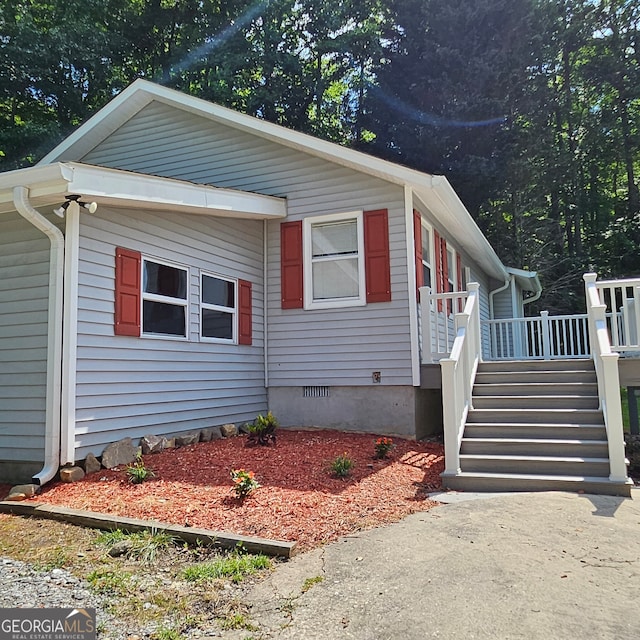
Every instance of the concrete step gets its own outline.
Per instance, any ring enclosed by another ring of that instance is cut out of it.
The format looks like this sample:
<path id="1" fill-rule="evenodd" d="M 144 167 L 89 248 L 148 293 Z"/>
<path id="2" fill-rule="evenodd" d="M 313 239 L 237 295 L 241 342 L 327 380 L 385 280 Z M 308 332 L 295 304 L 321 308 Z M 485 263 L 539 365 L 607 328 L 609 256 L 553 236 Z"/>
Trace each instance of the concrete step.
<path id="1" fill-rule="evenodd" d="M 575 382 L 594 383 L 596 380 L 594 369 L 576 370 L 534 370 L 504 371 L 500 370 L 488 371 L 479 368 L 475 380 L 477 384 L 492 383 L 533 383 L 537 382 L 542 383 L 552 383 Z"/>
<path id="2" fill-rule="evenodd" d="M 479 364 L 478 371 L 481 372 L 509 371 L 513 372 L 526 371 L 578 371 L 585 370 L 594 371 L 593 360 L 577 358 L 575 359 L 549 360 L 521 360 L 499 361 L 486 361 Z"/>
<path id="3" fill-rule="evenodd" d="M 544 475 L 520 474 L 505 474 L 470 472 L 464 472 L 456 475 L 442 474 L 443 487 L 452 490 L 487 492 L 547 491 L 558 491 L 581 492 L 589 494 L 609 495 L 629 497 L 633 486 L 632 481 L 622 482 L 611 482 L 608 478 L 584 476 Z"/>
<path id="4" fill-rule="evenodd" d="M 512 381 L 497 383 L 479 383 L 477 379 L 473 389 L 473 396 L 551 396 L 555 395 L 566 396 L 586 396 L 597 397 L 598 390 L 597 383 L 593 382 L 538 382 L 516 382 Z"/>
<path id="5" fill-rule="evenodd" d="M 599 400 L 597 396 L 568 395 L 525 396 L 511 395 L 490 396 L 474 396 L 473 401 L 472 400 L 474 409 L 510 409 L 514 410 L 539 409 L 575 410 L 586 409 L 597 409 L 599 405 Z"/>
<path id="6" fill-rule="evenodd" d="M 590 424 L 572 423 L 514 422 L 505 421 L 500 423 L 474 422 L 465 424 L 464 438 L 522 438 L 584 440 L 594 440 L 599 441 L 606 440 L 606 430 L 603 423 Z"/>
<path id="7" fill-rule="evenodd" d="M 467 423 L 518 423 L 531 424 L 535 423 L 548 424 L 569 424 L 604 425 L 603 413 L 597 409 L 580 409 L 536 408 L 525 409 L 503 408 L 474 408 L 468 412 Z"/>
<path id="8" fill-rule="evenodd" d="M 578 456 L 592 458 L 608 458 L 608 444 L 606 440 L 523 438 L 506 438 L 468 437 L 464 436 L 461 445 L 461 454 L 488 455 L 547 456 Z"/>
<path id="9" fill-rule="evenodd" d="M 506 474 L 513 473 L 520 473 L 537 475 L 544 474 L 561 476 L 568 475 L 603 477 L 608 477 L 610 472 L 609 458 L 588 458 L 568 456 L 527 456 L 505 455 L 486 455 L 460 454 L 460 466 L 462 471 L 498 473 Z"/>

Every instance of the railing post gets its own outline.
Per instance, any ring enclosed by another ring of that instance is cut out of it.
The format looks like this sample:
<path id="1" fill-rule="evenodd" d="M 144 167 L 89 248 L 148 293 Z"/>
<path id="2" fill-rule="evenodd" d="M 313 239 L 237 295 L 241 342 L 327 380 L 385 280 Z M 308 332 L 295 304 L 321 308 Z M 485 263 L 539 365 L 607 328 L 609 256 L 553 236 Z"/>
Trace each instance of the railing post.
<path id="1" fill-rule="evenodd" d="M 457 407 L 458 403 L 457 398 L 458 391 L 456 383 L 456 378 L 455 371 L 457 362 L 450 358 L 440 359 L 442 382 L 442 391 L 443 413 L 445 456 L 445 467 L 444 474 L 453 476 L 458 475 L 461 471 L 460 466 L 458 433 L 457 422 L 458 424 Z"/>
<path id="2" fill-rule="evenodd" d="M 549 315 L 547 310 L 541 312 L 541 323 L 542 343 L 543 357 L 545 360 L 549 360 L 551 355 L 550 344 L 550 330 Z"/>

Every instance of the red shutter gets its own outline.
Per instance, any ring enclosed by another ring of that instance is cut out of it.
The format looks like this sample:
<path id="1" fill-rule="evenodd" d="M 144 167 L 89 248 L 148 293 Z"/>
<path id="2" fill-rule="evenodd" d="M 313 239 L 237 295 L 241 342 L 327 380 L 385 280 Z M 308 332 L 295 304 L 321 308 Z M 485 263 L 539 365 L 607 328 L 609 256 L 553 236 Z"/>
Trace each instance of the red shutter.
<path id="1" fill-rule="evenodd" d="M 456 253 L 456 264 L 457 286 L 457 290 L 461 292 L 463 287 L 462 283 L 463 279 L 462 278 L 462 265 L 460 255 Z"/>
<path id="2" fill-rule="evenodd" d="M 435 289 L 437 293 L 441 293 L 444 291 L 442 285 L 442 265 L 441 242 L 440 234 L 434 228 L 434 251 L 435 273 Z M 442 311 L 443 307 L 441 300 L 438 300 L 437 307 L 438 311 Z"/>
<path id="3" fill-rule="evenodd" d="M 303 308 L 303 258 L 302 235 L 302 221 L 281 223 L 281 305 L 282 309 Z"/>
<path id="4" fill-rule="evenodd" d="M 421 216 L 420 212 L 414 209 L 413 213 L 414 227 L 414 249 L 415 259 L 416 285 L 417 289 L 425 285 L 424 280 L 424 274 L 422 261 L 423 259 L 422 236 L 422 231 Z"/>
<path id="5" fill-rule="evenodd" d="M 239 300 L 239 335 L 238 342 L 242 345 L 252 345 L 252 283 L 244 280 L 238 280 L 238 286 L 239 292 L 238 296 Z"/>
<path id="6" fill-rule="evenodd" d="M 115 314 L 114 331 L 116 335 L 135 336 L 140 336 L 140 301 L 141 295 L 140 291 L 141 281 L 140 275 L 141 265 L 141 253 L 123 248 L 116 248 L 115 275 Z"/>
<path id="7" fill-rule="evenodd" d="M 441 244 L 442 268 L 442 292 L 448 292 L 449 288 L 449 270 L 447 250 L 447 246 L 445 238 L 441 237 L 440 240 Z"/>
<path id="8" fill-rule="evenodd" d="M 365 211 L 363 215 L 364 227 L 366 298 L 367 303 L 387 302 L 391 300 L 390 267 L 388 221 L 388 214 L 387 209 Z"/>

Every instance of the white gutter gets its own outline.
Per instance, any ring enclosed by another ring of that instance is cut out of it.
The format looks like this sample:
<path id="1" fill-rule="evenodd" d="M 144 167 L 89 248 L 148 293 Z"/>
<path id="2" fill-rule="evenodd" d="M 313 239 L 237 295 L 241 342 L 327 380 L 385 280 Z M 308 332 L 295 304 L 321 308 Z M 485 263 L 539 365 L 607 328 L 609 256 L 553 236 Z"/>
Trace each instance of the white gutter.
<path id="1" fill-rule="evenodd" d="M 61 414 L 60 393 L 61 385 L 62 365 L 63 284 L 64 280 L 64 235 L 59 229 L 32 207 L 29 201 L 29 190 L 23 186 L 15 186 L 13 190 L 13 200 L 17 212 L 30 223 L 45 234 L 50 241 L 48 324 L 47 370 L 45 428 L 45 456 L 43 469 L 32 478 L 33 483 L 43 485 L 54 477 L 59 470 Z"/>
<path id="2" fill-rule="evenodd" d="M 264 381 L 265 389 L 269 387 L 268 349 L 268 304 L 269 300 L 268 295 L 268 276 L 267 272 L 268 268 L 268 223 L 265 219 L 263 222 L 263 337 Z"/>

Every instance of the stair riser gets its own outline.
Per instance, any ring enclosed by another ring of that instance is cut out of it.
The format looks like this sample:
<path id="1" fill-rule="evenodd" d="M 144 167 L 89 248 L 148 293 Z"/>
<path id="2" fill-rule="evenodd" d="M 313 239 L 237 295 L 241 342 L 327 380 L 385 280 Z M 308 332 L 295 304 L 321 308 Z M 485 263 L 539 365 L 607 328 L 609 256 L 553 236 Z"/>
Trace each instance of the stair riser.
<path id="1" fill-rule="evenodd" d="M 605 482 L 582 482 L 571 480 L 561 480 L 497 478 L 466 478 L 462 476 L 454 476 L 448 477 L 442 476 L 443 488 L 454 490 L 484 492 L 549 491 L 583 492 L 589 494 L 609 495 L 629 497 L 631 493 L 631 485 L 609 484 Z"/>
<path id="2" fill-rule="evenodd" d="M 553 384 L 543 383 L 517 383 L 510 381 L 506 383 L 494 384 L 480 384 L 476 382 L 473 388 L 473 397 L 488 396 L 551 396 L 556 395 L 595 397 L 597 402 L 597 384 L 585 383 L 581 384 L 573 383 L 557 383 Z"/>
<path id="3" fill-rule="evenodd" d="M 486 438 L 545 438 L 595 440 L 606 440 L 606 429 L 601 425 L 559 426 L 543 427 L 535 424 L 527 425 L 473 424 L 466 424 L 464 434 L 465 438 L 481 437 Z"/>
<path id="4" fill-rule="evenodd" d="M 496 443 L 475 442 L 471 439 L 464 439 L 461 448 L 461 454 L 486 455 L 544 456 L 602 457 L 608 457 L 608 445 L 599 444 L 579 443 L 572 444 L 564 443 L 560 444 L 552 443 Z"/>
<path id="5" fill-rule="evenodd" d="M 570 397 L 562 396 L 547 396 L 543 397 L 535 396 L 526 397 L 520 396 L 478 396 L 473 398 L 473 403 L 474 409 L 510 409 L 517 411 L 524 409 L 564 409 L 568 410 L 577 409 L 597 409 L 599 405 L 599 401 L 597 397 L 589 396 L 574 396 Z"/>
<path id="6" fill-rule="evenodd" d="M 543 409 L 516 410 L 512 409 L 488 409 L 480 410 L 476 408 L 468 412 L 467 423 L 481 422 L 486 423 L 518 423 L 533 424 L 537 423 L 548 424 L 567 424 L 604 425 L 603 418 L 601 411 L 576 410 L 572 411 L 551 411 Z"/>
<path id="7" fill-rule="evenodd" d="M 509 371 L 568 371 L 593 370 L 593 361 L 584 359 L 571 359 L 567 360 L 537 360 L 515 361 L 506 361 L 484 362 L 479 365 L 478 372 Z"/>
<path id="8" fill-rule="evenodd" d="M 477 372 L 476 379 L 477 383 L 552 383 L 576 382 L 593 383 L 595 378 L 595 373 L 592 371 L 577 371 L 573 372 L 557 371 L 522 371 L 520 372 L 512 372 L 500 373 L 502 372 L 489 373 Z"/>
<path id="9" fill-rule="evenodd" d="M 491 459 L 478 459 L 470 460 L 461 458 L 460 463 L 463 472 L 475 472 L 529 474 L 533 475 L 542 474 L 565 476 L 585 476 L 608 477 L 610 472 L 609 464 L 577 461 L 565 461 L 561 462 L 528 460 L 524 461 L 498 461 Z"/>

